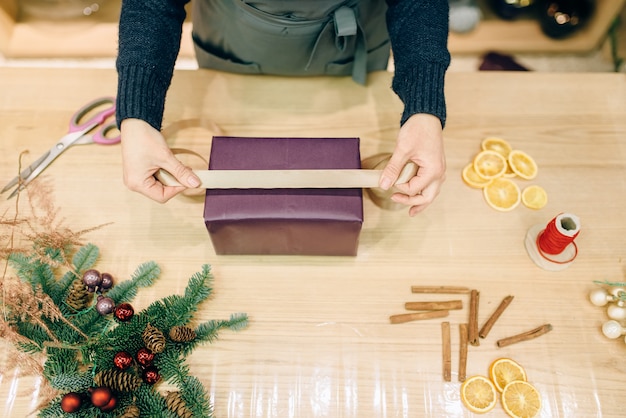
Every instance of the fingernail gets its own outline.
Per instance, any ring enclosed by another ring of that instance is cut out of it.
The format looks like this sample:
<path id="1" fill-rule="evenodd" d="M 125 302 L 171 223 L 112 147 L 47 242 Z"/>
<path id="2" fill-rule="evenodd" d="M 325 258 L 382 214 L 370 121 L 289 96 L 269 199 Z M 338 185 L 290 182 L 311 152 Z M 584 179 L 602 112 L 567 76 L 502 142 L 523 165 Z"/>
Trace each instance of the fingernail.
<path id="1" fill-rule="evenodd" d="M 391 186 L 391 181 L 389 178 L 385 177 L 381 180 L 380 187 L 385 190 L 386 190 L 390 188 Z"/>
<path id="2" fill-rule="evenodd" d="M 190 186 L 195 188 L 196 187 L 200 186 L 200 182 L 199 179 L 194 176 L 189 176 L 188 179 L 188 183 Z"/>

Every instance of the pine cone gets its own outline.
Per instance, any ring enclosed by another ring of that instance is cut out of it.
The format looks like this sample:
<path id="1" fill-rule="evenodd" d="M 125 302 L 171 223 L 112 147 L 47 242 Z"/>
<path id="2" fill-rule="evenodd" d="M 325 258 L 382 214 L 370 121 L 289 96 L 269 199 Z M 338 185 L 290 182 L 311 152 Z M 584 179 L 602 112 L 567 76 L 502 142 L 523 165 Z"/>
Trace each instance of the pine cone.
<path id="1" fill-rule="evenodd" d="M 94 378 L 95 383 L 99 386 L 103 386 L 108 387 L 116 391 L 125 392 L 130 392 L 138 389 L 142 382 L 142 380 L 138 377 L 123 371 L 115 369 L 110 369 L 108 370 L 104 370 L 98 373 Z"/>
<path id="2" fill-rule="evenodd" d="M 70 307 L 76 311 L 82 310 L 89 306 L 92 300 L 93 294 L 87 291 L 87 289 L 80 278 L 78 278 L 73 281 L 71 286 L 67 297 L 65 303 Z"/>
<path id="3" fill-rule="evenodd" d="M 193 418 L 193 413 L 186 406 L 185 402 L 182 398 L 180 392 L 168 392 L 165 398 L 166 405 L 169 410 L 175 413 L 181 418 Z"/>
<path id="4" fill-rule="evenodd" d="M 140 416 L 140 410 L 137 406 L 133 405 L 131 405 L 126 408 L 125 409 L 123 413 L 117 418 L 139 418 Z"/>
<path id="5" fill-rule="evenodd" d="M 188 342 L 194 340 L 197 336 L 195 331 L 191 328 L 186 326 L 173 326 L 169 332 L 169 336 L 173 341 L 178 342 Z"/>
<path id="6" fill-rule="evenodd" d="M 145 346 L 151 351 L 156 354 L 160 353 L 164 351 L 165 347 L 166 340 L 163 332 L 158 329 L 150 324 L 148 324 L 142 334 L 142 336 Z"/>

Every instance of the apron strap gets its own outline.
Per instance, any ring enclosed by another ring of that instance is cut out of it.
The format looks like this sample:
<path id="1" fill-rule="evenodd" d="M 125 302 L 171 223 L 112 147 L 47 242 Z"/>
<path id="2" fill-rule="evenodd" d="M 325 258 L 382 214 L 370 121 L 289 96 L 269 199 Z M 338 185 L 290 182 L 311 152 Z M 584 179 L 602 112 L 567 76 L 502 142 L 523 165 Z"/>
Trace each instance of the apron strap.
<path id="1" fill-rule="evenodd" d="M 356 14 L 352 8 L 346 6 L 342 6 L 333 12 L 333 20 L 335 31 L 335 45 L 341 52 L 345 49 L 347 43 L 346 38 L 352 36 L 356 36 L 356 44 L 353 63 L 352 77 L 355 82 L 363 85 L 366 83 L 367 67 L 367 51 L 364 33 L 359 23 L 356 18 Z M 316 51 L 323 33 L 325 32 L 327 27 L 331 22 L 330 20 L 326 26 L 321 30 L 317 38 L 307 64 L 306 69 L 308 69 L 311 63 Z"/>

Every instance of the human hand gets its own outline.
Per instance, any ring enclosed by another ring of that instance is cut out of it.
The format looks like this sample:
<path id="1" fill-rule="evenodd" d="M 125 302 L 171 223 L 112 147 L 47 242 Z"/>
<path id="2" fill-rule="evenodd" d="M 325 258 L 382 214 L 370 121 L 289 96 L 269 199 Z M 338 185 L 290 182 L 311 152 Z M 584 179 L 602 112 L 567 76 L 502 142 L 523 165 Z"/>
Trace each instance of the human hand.
<path id="1" fill-rule="evenodd" d="M 396 181 L 403 167 L 410 161 L 418 165 L 417 174 L 407 183 L 394 186 L 397 192 L 392 195 L 391 199 L 395 202 L 409 206 L 409 215 L 414 216 L 424 210 L 436 198 L 445 179 L 446 165 L 443 142 L 443 129 L 438 117 L 428 114 L 415 114 L 408 119 L 401 128 L 399 132 L 395 149 L 380 178 L 380 187 L 387 191 Z"/>
<path id="2" fill-rule="evenodd" d="M 179 183 L 192 188 L 199 185 L 200 181 L 190 168 L 184 165 L 174 156 L 161 133 L 144 121 L 137 119 L 125 119 L 121 124 L 121 135 L 123 174 L 124 184 L 131 190 L 142 194 L 160 203 L 164 203 L 187 188 L 183 186 L 165 186 L 153 176 L 160 169 L 164 169 L 174 176 Z"/>

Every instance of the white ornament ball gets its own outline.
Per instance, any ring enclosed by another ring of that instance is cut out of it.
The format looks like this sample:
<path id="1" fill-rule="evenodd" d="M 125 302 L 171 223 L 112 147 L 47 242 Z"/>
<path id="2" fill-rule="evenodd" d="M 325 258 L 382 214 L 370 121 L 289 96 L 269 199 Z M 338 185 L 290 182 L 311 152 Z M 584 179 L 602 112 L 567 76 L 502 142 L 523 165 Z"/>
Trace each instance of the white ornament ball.
<path id="1" fill-rule="evenodd" d="M 608 305 L 607 312 L 608 317 L 614 320 L 622 320 L 626 319 L 626 307 L 622 306 L 624 304 L 622 303 L 618 303 L 614 304 Z"/>
<path id="2" fill-rule="evenodd" d="M 602 288 L 598 288 L 590 292 L 590 293 L 589 297 L 592 304 L 596 306 L 605 306 L 608 302 L 608 294 L 606 290 Z"/>
<path id="3" fill-rule="evenodd" d="M 619 338 L 622 334 L 622 328 L 619 322 L 611 320 L 604 323 L 602 327 L 602 332 L 606 337 L 611 339 L 615 339 Z"/>

